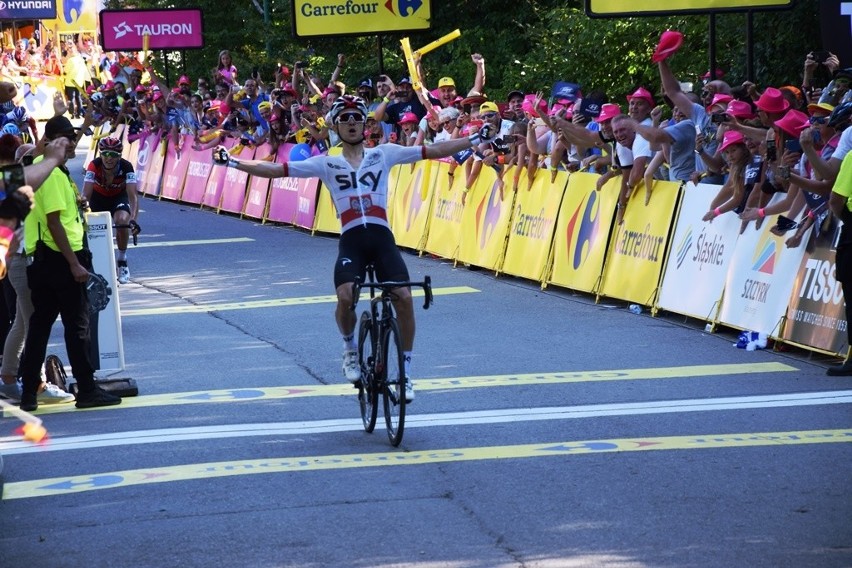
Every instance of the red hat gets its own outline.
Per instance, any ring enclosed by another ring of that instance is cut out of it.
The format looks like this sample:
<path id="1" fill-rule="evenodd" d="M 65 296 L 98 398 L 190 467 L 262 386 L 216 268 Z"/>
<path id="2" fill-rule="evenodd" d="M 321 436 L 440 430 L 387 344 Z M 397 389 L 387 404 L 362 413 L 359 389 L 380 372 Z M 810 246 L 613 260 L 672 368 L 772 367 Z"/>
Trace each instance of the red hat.
<path id="1" fill-rule="evenodd" d="M 715 106 L 720 105 L 724 106 L 728 103 L 734 99 L 731 95 L 720 93 L 716 93 L 713 97 L 712 101 L 706 108 L 707 112 L 712 112 L 712 108 Z"/>
<path id="2" fill-rule="evenodd" d="M 790 106 L 788 101 L 784 97 L 780 90 L 772 87 L 768 87 L 756 102 L 757 108 L 769 113 L 782 113 L 789 109 Z"/>
<path id="3" fill-rule="evenodd" d="M 675 53 L 682 45 L 684 38 L 683 34 L 679 32 L 671 30 L 668 30 L 662 33 L 660 40 L 652 56 L 652 61 L 656 63 L 664 60 Z"/>
<path id="4" fill-rule="evenodd" d="M 787 134 L 795 138 L 798 138 L 802 131 L 809 126 L 809 117 L 805 113 L 791 108 L 781 119 L 775 121 L 775 125 L 777 126 Z"/>
<path id="5" fill-rule="evenodd" d="M 628 95 L 627 98 L 628 102 L 634 99 L 641 99 L 646 101 L 651 107 L 655 107 L 655 102 L 653 97 L 651 93 L 646 89 L 640 86 L 632 95 Z"/>
<path id="6" fill-rule="evenodd" d="M 730 100 L 724 113 L 736 118 L 748 120 L 754 118 L 755 115 L 751 106 L 747 102 L 738 100 Z"/>
<path id="7" fill-rule="evenodd" d="M 615 104 L 608 103 L 601 106 L 601 112 L 599 116 L 595 118 L 595 122 L 601 123 L 611 119 L 618 115 L 622 113 L 622 111 L 619 105 Z"/>
<path id="8" fill-rule="evenodd" d="M 530 114 L 536 114 L 536 111 L 533 105 L 536 98 L 536 94 L 527 94 L 524 99 L 522 106 L 522 110 Z M 547 103 L 543 98 L 539 103 L 538 107 L 542 112 L 547 113 Z"/>
<path id="9" fill-rule="evenodd" d="M 573 104 L 565 104 L 557 103 L 552 106 L 549 113 L 550 116 L 554 116 L 565 108 L 566 113 L 564 116 L 565 119 L 570 119 L 573 115 Z"/>
<path id="10" fill-rule="evenodd" d="M 188 77 L 184 75 L 181 75 L 178 81 L 178 85 L 187 84 L 187 85 L 191 84 L 191 83 Z"/>
<path id="11" fill-rule="evenodd" d="M 415 114 L 411 112 L 405 112 L 401 117 L 398 124 L 413 123 L 417 123 L 420 121 Z"/>
<path id="12" fill-rule="evenodd" d="M 725 72 L 724 71 L 716 67 L 715 72 L 715 78 L 713 79 L 720 79 L 725 76 Z M 704 80 L 708 80 L 712 78 L 711 76 L 711 72 L 708 70 L 701 78 Z"/>
<path id="13" fill-rule="evenodd" d="M 724 135 L 722 143 L 719 150 L 724 151 L 728 147 L 734 144 L 745 144 L 745 137 L 739 132 L 732 130 L 727 130 Z"/>

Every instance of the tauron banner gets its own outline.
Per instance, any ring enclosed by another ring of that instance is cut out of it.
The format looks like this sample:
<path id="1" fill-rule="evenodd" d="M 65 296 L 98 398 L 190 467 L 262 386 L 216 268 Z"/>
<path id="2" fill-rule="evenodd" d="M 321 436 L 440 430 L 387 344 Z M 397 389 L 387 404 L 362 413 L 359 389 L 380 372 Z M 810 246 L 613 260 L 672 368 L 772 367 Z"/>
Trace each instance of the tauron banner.
<path id="1" fill-rule="evenodd" d="M 201 9 L 132 10 L 101 10 L 100 16 L 101 44 L 106 51 L 138 51 L 143 49 L 143 38 L 147 35 L 149 39 L 148 49 L 166 50 L 200 48 L 204 45 Z"/>
<path id="2" fill-rule="evenodd" d="M 296 37 L 375 34 L 402 31 L 427 30 L 431 28 L 431 0 L 386 0 L 382 1 L 360 0 L 291 0 L 292 12 L 293 32 Z"/>
<path id="3" fill-rule="evenodd" d="M 845 353 L 847 342 L 847 325 L 844 300 L 841 284 L 835 278 L 835 245 L 839 230 L 839 226 L 834 230 L 815 236 L 811 242 L 812 249 L 808 250 L 802 260 L 793 288 L 792 296 L 787 311 L 787 319 L 782 338 L 795 343 L 835 353 Z"/>

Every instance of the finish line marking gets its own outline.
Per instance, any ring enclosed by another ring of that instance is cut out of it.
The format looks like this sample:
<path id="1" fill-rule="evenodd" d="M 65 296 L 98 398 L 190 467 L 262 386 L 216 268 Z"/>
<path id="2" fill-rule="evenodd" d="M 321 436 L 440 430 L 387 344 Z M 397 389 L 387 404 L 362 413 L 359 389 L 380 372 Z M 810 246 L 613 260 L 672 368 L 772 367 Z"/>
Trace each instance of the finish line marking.
<path id="1" fill-rule="evenodd" d="M 220 478 L 241 475 L 337 470 L 383 466 L 416 465 L 501 459 L 515 459 L 611 453 L 663 450 L 682 450 L 757 447 L 852 442 L 852 429 L 777 432 L 763 432 L 591 440 L 574 440 L 535 444 L 439 449 L 411 452 L 385 452 L 366 454 L 349 454 L 318 456 L 293 456 L 248 460 L 213 462 L 110 472 L 90 475 L 59 477 L 20 482 L 6 483 L 3 493 L 4 500 L 64 495 L 91 491 L 169 482 Z"/>
<path id="2" fill-rule="evenodd" d="M 203 313 L 243 309 L 252 309 L 327 303 L 337 303 L 337 295 L 322 295 L 297 298 L 286 298 L 254 301 L 193 305 L 183 305 L 172 307 L 150 308 L 122 310 L 121 317 L 137 316 L 197 313 Z M 454 287 L 433 288 L 433 296 L 439 296 L 480 292 L 480 290 L 466 286 Z M 413 290 L 411 294 L 415 297 L 420 297 L 424 295 L 422 290 Z"/>
<path id="3" fill-rule="evenodd" d="M 430 391 L 527 385 L 543 385 L 628 380 L 691 378 L 699 377 L 791 372 L 799 370 L 794 367 L 778 362 L 731 364 L 632 369 L 527 374 L 515 374 L 427 379 L 417 379 L 417 391 Z M 329 385 L 307 385 L 287 387 L 268 387 L 185 392 L 123 398 L 122 405 L 87 409 L 76 409 L 72 404 L 40 405 L 35 414 L 40 415 L 67 412 L 96 412 L 158 406 L 267 400 L 321 396 L 354 396 L 357 392 L 349 383 Z"/>
<path id="4" fill-rule="evenodd" d="M 852 404 L 852 390 L 840 391 L 783 394 L 705 399 L 695 399 L 540 408 L 499 409 L 422 415 L 409 415 L 406 424 L 407 429 L 413 428 L 508 423 L 535 421 L 695 412 L 844 404 Z M 348 431 L 360 431 L 363 427 L 360 419 L 331 419 L 327 420 L 268 423 L 213 425 L 207 426 L 104 433 L 92 435 L 51 438 L 46 444 L 37 445 L 24 441 L 18 436 L 0 439 L 0 452 L 4 455 L 43 453 L 58 451 L 88 449 L 196 440 L 250 437 L 312 435 Z"/>
<path id="5" fill-rule="evenodd" d="M 235 243 L 254 242 L 255 239 L 244 237 L 238 237 L 234 238 L 214 239 L 194 240 L 172 241 L 148 242 L 138 243 L 134 248 L 167 247 L 197 245 Z"/>

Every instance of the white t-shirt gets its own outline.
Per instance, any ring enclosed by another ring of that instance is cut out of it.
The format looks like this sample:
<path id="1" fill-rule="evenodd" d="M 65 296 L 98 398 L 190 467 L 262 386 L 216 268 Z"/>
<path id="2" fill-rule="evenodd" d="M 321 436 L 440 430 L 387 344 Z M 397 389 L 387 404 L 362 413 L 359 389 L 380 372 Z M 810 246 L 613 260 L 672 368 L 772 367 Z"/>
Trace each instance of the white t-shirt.
<path id="1" fill-rule="evenodd" d="M 843 161 L 847 153 L 849 153 L 852 148 L 852 127 L 847 127 L 842 133 L 837 147 L 831 157 Z"/>

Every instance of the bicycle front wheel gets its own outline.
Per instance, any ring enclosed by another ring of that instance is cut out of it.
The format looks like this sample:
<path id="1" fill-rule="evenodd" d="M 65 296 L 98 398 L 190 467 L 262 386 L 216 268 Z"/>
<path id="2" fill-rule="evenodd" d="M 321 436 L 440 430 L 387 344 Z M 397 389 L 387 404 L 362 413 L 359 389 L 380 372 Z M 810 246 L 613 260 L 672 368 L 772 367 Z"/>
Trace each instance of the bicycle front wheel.
<path id="1" fill-rule="evenodd" d="M 360 318 L 358 335 L 359 341 L 358 346 L 359 364 L 361 372 L 361 378 L 358 387 L 358 398 L 364 430 L 368 433 L 373 432 L 377 421 L 378 401 L 378 389 L 374 378 L 375 374 L 376 342 L 376 333 L 369 312 L 365 311 Z"/>
<path id="2" fill-rule="evenodd" d="M 385 362 L 384 373 L 383 406 L 387 431 L 390 442 L 393 446 L 398 446 L 401 442 L 403 437 L 406 407 L 405 388 L 404 353 L 398 324 L 395 319 L 390 319 L 382 335 L 382 350 Z"/>

